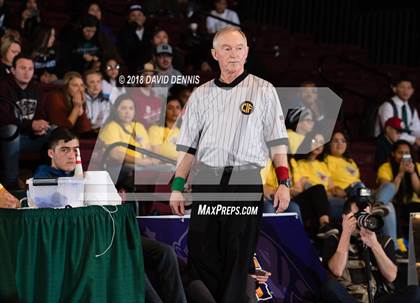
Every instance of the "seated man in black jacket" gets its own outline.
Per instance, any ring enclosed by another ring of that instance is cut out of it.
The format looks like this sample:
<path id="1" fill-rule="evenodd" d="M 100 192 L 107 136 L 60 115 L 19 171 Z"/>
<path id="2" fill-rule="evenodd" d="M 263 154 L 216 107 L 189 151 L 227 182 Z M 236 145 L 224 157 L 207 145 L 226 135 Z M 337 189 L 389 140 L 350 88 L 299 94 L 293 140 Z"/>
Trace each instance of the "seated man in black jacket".
<path id="1" fill-rule="evenodd" d="M 50 127 L 49 123 L 46 119 L 41 97 L 41 93 L 39 85 L 33 82 L 34 66 L 32 59 L 24 55 L 20 54 L 14 58 L 10 76 L 0 82 L 0 150 L 1 156 L 0 160 L 1 172 L 1 176 L 3 185 L 11 189 L 18 189 L 19 158 L 21 151 L 27 151 L 36 152 L 40 150 L 47 139 L 47 134 Z"/>

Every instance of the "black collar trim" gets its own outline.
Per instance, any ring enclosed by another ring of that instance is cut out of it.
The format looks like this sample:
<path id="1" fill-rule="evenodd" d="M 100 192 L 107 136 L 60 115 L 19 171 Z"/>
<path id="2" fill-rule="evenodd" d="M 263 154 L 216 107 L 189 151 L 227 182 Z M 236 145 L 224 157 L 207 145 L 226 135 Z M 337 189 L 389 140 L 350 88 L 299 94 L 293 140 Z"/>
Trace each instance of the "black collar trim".
<path id="1" fill-rule="evenodd" d="M 230 83 L 225 83 L 221 81 L 220 80 L 220 73 L 219 75 L 214 81 L 215 85 L 222 88 L 231 88 L 236 86 L 245 79 L 248 75 L 249 74 L 245 71 Z"/>

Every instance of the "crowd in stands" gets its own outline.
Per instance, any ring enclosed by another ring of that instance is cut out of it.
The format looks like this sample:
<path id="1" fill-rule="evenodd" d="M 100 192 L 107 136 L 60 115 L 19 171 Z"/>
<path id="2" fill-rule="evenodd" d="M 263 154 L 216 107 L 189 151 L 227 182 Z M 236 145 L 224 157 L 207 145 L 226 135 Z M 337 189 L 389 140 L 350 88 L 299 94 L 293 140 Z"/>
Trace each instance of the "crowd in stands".
<path id="1" fill-rule="evenodd" d="M 68 142 L 81 138 L 97 139 L 105 148 L 116 143 L 125 143 L 109 151 L 110 165 L 122 165 L 121 173 L 114 180 L 118 187 L 124 187 L 132 176 L 135 165 L 152 166 L 162 162 L 135 149 L 139 148 L 173 159 L 178 155 L 175 147 L 183 112 L 193 88 L 189 86 L 168 85 L 159 87 L 145 80 L 138 88 L 119 84 L 119 75 L 161 75 L 176 76 L 195 71 L 215 71 L 209 56 L 209 37 L 228 23 L 209 17 L 201 22 L 190 22 L 181 45 L 171 45 L 171 38 L 165 28 L 148 26 L 148 16 L 142 5 L 136 2 L 127 2 L 127 16 L 118 33 L 114 33 L 103 20 L 100 3 L 93 2 L 87 6 L 78 21 L 64 26 L 58 34 L 53 25 L 44 24 L 36 0 L 25 1 L 18 27 L 12 28 L 6 1 L 0 0 L 0 138 L 1 142 L 0 207 L 18 207 L 19 201 L 8 192 L 22 187 L 24 183 L 19 178 L 21 154 L 27 152 L 41 152 L 54 129 L 67 129 L 78 136 L 68 138 Z M 350 140 L 345 131 L 336 129 L 331 138 L 324 137 L 325 110 L 318 99 L 317 84 L 311 81 L 302 82 L 299 94 L 293 100 L 294 108 L 285 115 L 289 138 L 289 159 L 292 201 L 287 211 L 296 212 L 310 235 L 325 238 L 340 233 L 334 223 L 341 221 L 346 199 L 356 199 L 360 188 L 365 188 L 358 166 L 349 153 Z M 378 108 L 376 125 L 377 147 L 375 159 L 377 174 L 377 188 L 372 188 L 375 194 L 373 211 L 383 215 L 385 223 L 382 233 L 392 238 L 396 244 L 395 249 L 402 257 L 407 251 L 409 213 L 420 211 L 420 164 L 416 161 L 420 138 L 420 121 L 417 111 L 409 102 L 414 90 L 413 83 L 405 77 L 393 83 L 394 96 Z M 278 186 L 272 164 L 268 163 L 261 173 L 264 184 L 265 212 L 274 212 L 272 198 Z M 240 25 L 237 13 L 227 8 L 226 0 L 215 0 L 213 15 Z M 68 174 L 44 166 L 35 173 L 39 176 L 52 175 L 61 176 Z M 70 149 L 58 150 L 50 143 L 48 156 L 53 159 L 57 152 L 69 153 Z"/>

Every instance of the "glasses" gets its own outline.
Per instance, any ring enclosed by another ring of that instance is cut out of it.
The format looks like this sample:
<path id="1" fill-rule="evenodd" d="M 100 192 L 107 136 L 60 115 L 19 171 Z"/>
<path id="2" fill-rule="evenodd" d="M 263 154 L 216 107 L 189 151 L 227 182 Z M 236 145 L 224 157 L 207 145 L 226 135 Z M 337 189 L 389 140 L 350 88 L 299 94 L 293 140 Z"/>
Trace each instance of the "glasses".
<path id="1" fill-rule="evenodd" d="M 345 140 L 332 140 L 333 145 L 334 144 L 338 144 L 342 143 L 343 144 L 347 144 L 347 141 Z"/>
<path id="2" fill-rule="evenodd" d="M 120 69 L 120 65 L 116 64 L 118 65 L 107 65 L 106 68 L 107 72 L 108 71 L 112 69 L 120 70 L 118 69 Z"/>

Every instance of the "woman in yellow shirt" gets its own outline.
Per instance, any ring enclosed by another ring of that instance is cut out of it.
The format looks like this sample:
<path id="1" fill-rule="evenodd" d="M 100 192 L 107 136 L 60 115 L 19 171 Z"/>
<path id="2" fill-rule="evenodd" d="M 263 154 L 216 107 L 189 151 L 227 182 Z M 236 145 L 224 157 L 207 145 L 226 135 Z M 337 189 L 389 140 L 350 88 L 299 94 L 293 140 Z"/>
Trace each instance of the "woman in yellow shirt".
<path id="1" fill-rule="evenodd" d="M 169 158 L 177 159 L 176 142 L 178 138 L 180 130 L 179 126 L 177 124 L 179 118 L 182 110 L 182 104 L 178 99 L 174 98 L 169 98 L 167 104 L 166 108 L 165 125 L 163 126 L 154 125 L 150 127 L 148 132 L 150 140 L 151 147 L 153 151 L 162 155 Z"/>
<path id="2" fill-rule="evenodd" d="M 330 212 L 330 216 L 340 221 L 344 203 L 345 202 L 343 198 L 335 196 L 334 185 L 328 166 L 323 162 L 324 138 L 320 133 L 313 136 L 307 136 L 300 146 L 295 156 L 297 163 L 293 170 L 293 180 L 299 192 L 317 185 L 322 185 L 328 197 Z"/>
<path id="3" fill-rule="evenodd" d="M 359 169 L 356 163 L 350 157 L 348 153 L 348 139 L 342 132 L 338 131 L 333 133 L 330 143 L 327 145 L 326 150 L 327 155 L 324 160 L 330 172 L 335 187 L 332 189 L 334 196 L 346 198 L 345 197 L 357 195 L 357 189 L 361 187 L 367 187 L 361 182 Z"/>
<path id="4" fill-rule="evenodd" d="M 151 150 L 149 137 L 147 131 L 141 123 L 135 121 L 135 103 L 128 94 L 123 94 L 118 97 L 114 104 L 109 117 L 105 125 L 101 130 L 98 138 L 99 138 L 106 148 L 115 143 L 122 143 L 122 146 L 117 146 L 109 150 L 109 159 L 104 159 L 110 162 L 108 170 L 112 167 L 118 171 L 110 171 L 112 178 L 118 176 L 118 183 L 125 182 L 126 178 L 132 177 L 134 165 L 152 165 L 160 162 L 155 159 L 146 157 L 138 151 L 128 147 L 130 145 L 148 150 Z"/>
<path id="5" fill-rule="evenodd" d="M 408 224 L 410 212 L 420 212 L 420 199 L 417 194 L 420 194 L 420 180 L 419 176 L 420 168 L 420 163 L 416 162 L 410 144 L 402 139 L 393 144 L 391 157 L 389 161 L 381 165 L 378 170 L 377 177 L 377 182 L 381 187 L 379 191 L 383 191 L 384 186 L 388 185 L 387 189 L 393 188 L 393 200 L 397 215 L 397 247 L 402 251 L 406 250 L 405 246 L 402 239 L 403 237 L 407 238 L 408 232 Z"/>

